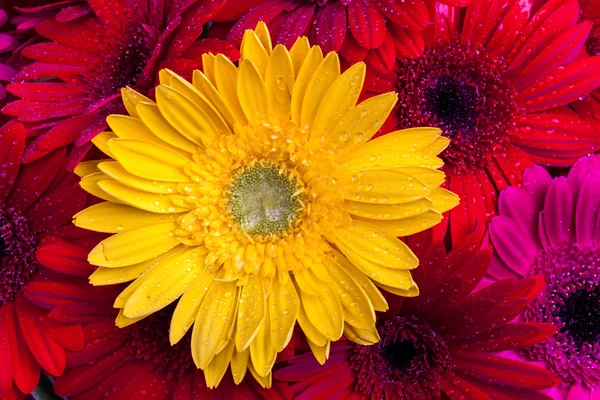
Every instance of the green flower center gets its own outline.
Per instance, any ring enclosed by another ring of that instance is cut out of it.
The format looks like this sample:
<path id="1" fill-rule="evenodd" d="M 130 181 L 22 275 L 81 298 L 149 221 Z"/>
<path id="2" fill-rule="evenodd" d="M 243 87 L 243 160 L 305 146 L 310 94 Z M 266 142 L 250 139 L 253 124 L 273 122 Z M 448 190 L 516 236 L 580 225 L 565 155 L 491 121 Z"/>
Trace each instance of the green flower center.
<path id="1" fill-rule="evenodd" d="M 251 167 L 242 169 L 234 176 L 228 191 L 228 210 L 232 218 L 244 232 L 254 237 L 262 238 L 274 235 L 279 236 L 291 230 L 303 207 L 300 187 L 296 178 L 288 174 L 285 168 L 280 168 L 276 165 L 266 164 L 257 164 Z"/>

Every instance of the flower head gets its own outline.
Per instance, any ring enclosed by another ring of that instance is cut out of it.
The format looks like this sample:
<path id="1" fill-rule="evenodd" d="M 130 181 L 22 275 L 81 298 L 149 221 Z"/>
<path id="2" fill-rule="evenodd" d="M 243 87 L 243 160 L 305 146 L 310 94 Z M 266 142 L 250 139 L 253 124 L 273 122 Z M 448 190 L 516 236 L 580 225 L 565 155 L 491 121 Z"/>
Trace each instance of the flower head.
<path id="1" fill-rule="evenodd" d="M 518 349 L 540 342 L 556 332 L 552 324 L 511 322 L 537 294 L 543 285 L 543 280 L 537 277 L 520 280 L 505 279 L 482 290 L 472 292 L 483 276 L 490 260 L 490 249 L 478 250 L 478 236 L 471 234 L 448 254 L 439 241 L 419 254 L 421 266 L 413 272 L 421 290 L 419 297 L 397 301 L 378 323 L 376 333 L 381 339 L 376 345 L 365 346 L 370 340 L 370 332 L 358 331 L 348 337 L 357 343 L 339 342 L 332 344 L 330 360 L 320 367 L 308 353 L 289 359 L 288 365 L 275 373 L 276 380 L 292 382 L 292 393 L 299 399 L 321 398 L 342 399 L 348 398 L 413 400 L 420 399 L 455 398 L 504 399 L 544 398 L 537 390 L 550 387 L 558 383 L 558 379 L 548 371 L 511 358 L 505 355 L 506 350 Z"/>
<path id="2" fill-rule="evenodd" d="M 591 391 L 600 387 L 600 325 L 598 318 L 600 303 L 600 260 L 599 211 L 600 199 L 596 193 L 600 188 L 600 156 L 589 156 L 581 159 L 575 163 L 568 176 L 554 179 L 541 167 L 532 167 L 525 172 L 523 179 L 523 188 L 509 187 L 501 193 L 499 205 L 500 215 L 491 221 L 490 234 L 497 256 L 489 271 L 490 276 L 495 279 L 543 274 L 545 278 L 545 287 L 530 306 L 522 313 L 522 319 L 531 322 L 550 322 L 556 325 L 558 332 L 546 341 L 528 348 L 527 354 L 530 358 L 543 362 L 546 367 L 562 378 L 563 385 L 552 392 L 553 397 L 558 399 L 571 398 L 585 398 Z"/>
<path id="3" fill-rule="evenodd" d="M 146 95 L 154 88 L 159 68 L 167 67 L 190 76 L 193 69 L 201 66 L 201 54 L 207 51 L 224 52 L 236 57 L 232 47 L 216 40 L 196 41 L 202 31 L 202 26 L 222 5 L 223 1 L 191 0 L 141 2 L 135 9 L 121 0 L 94 0 L 88 6 L 75 5 L 65 9 L 61 19 L 45 19 L 37 23 L 36 32 L 50 41 L 29 45 L 21 51 L 24 56 L 36 61 L 20 70 L 7 90 L 22 99 L 11 103 L 2 109 L 4 114 L 17 117 L 20 122 L 27 123 L 30 136 L 37 136 L 29 145 L 24 156 L 25 163 L 75 142 L 76 148 L 71 156 L 73 166 L 84 156 L 91 146 L 89 140 L 106 128 L 106 115 L 124 111 L 120 97 L 121 88 L 129 86 Z"/>
<path id="4" fill-rule="evenodd" d="M 70 223 L 72 214 L 86 205 L 86 193 L 77 186 L 77 176 L 65 173 L 62 167 L 66 152 L 60 151 L 26 166 L 20 166 L 20 160 L 24 151 L 26 134 L 22 125 L 12 122 L 0 128 L 0 344 L 0 359 L 2 363 L 0 374 L 0 398 L 12 400 L 23 397 L 22 393 L 29 393 L 35 389 L 42 369 L 50 375 L 60 375 L 66 367 L 66 350 L 80 350 L 83 346 L 83 332 L 78 323 L 55 317 L 61 308 L 85 298 L 90 298 L 103 291 L 80 290 L 93 269 L 85 260 L 87 252 L 74 249 L 73 242 L 88 243 L 90 233 L 74 227 Z"/>
<path id="5" fill-rule="evenodd" d="M 600 142 L 595 125 L 581 118 L 568 107 L 569 103 L 592 92 L 600 85 L 600 57 L 585 55 L 586 44 L 592 25 L 588 20 L 577 23 L 580 9 L 576 0 L 551 0 L 534 12 L 528 2 L 475 0 L 463 10 L 438 4 L 433 15 L 433 23 L 427 32 L 423 55 L 410 60 L 400 60 L 393 74 L 374 76 L 367 84 L 370 91 L 379 92 L 395 88 L 399 94 L 399 104 L 383 131 L 424 125 L 439 127 L 452 142 L 442 154 L 449 179 L 449 188 L 463 199 L 460 206 L 451 211 L 449 220 L 452 240 L 458 240 L 478 224 L 485 224 L 496 212 L 497 191 L 508 185 L 519 183 L 523 171 L 533 163 L 564 167 L 570 166 L 580 157 L 596 150 Z"/>
<path id="6" fill-rule="evenodd" d="M 89 173 L 81 181 L 83 188 L 107 201 L 75 215 L 76 226 L 116 234 L 101 242 L 89 255 L 90 263 L 102 267 L 90 278 L 93 284 L 112 284 L 136 279 L 119 297 L 114 305 L 122 310 L 117 323 L 128 324 L 158 311 L 181 296 L 171 323 L 171 341 L 176 344 L 193 324 L 192 353 L 195 363 L 208 373 L 230 362 L 237 383 L 248 365 L 268 386 L 275 357 L 287 344 L 297 319 L 321 359 L 326 357 L 330 342 L 355 329 L 374 330 L 375 312 L 387 307 L 377 287 L 408 297 L 419 293 L 409 271 L 419 264 L 411 250 L 396 237 L 416 233 L 440 222 L 441 213 L 457 203 L 454 195 L 439 187 L 444 178 L 438 153 L 448 145 L 437 129 L 423 128 L 395 132 L 375 141 L 367 142 L 383 124 L 397 99 L 394 93 L 383 94 L 356 105 L 365 74 L 365 64 L 356 64 L 340 75 L 339 58 L 334 52 L 324 57 L 319 46 L 310 47 L 306 38 L 299 39 L 289 52 L 282 44 L 273 49 L 266 26 L 260 23 L 255 31 L 247 31 L 242 44 L 242 57 L 239 68 L 222 55 L 204 57 L 204 73 L 195 70 L 193 85 L 167 69 L 160 72 L 161 83 L 156 89 L 156 103 L 127 88 L 123 97 L 130 116 L 109 115 L 108 122 L 114 133 L 102 133 L 93 142 L 115 161 L 87 162 L 78 168 Z"/>

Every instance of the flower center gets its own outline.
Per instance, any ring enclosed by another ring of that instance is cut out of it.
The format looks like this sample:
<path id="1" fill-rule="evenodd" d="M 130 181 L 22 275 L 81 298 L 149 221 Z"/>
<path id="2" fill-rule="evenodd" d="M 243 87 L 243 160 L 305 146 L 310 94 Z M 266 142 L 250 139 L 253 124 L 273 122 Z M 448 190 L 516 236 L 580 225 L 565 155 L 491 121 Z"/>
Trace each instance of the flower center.
<path id="1" fill-rule="evenodd" d="M 30 277 L 36 269 L 37 265 L 35 258 L 36 241 L 34 233 L 30 231 L 25 217 L 17 210 L 13 208 L 9 208 L 0 202 L 0 306 L 12 300 L 28 281 Z"/>
<path id="2" fill-rule="evenodd" d="M 546 286 L 531 305 L 524 311 L 523 318 L 525 322 L 552 322 L 559 332 L 542 343 L 531 347 L 526 351 L 531 358 L 542 361 L 567 384 L 582 382 L 591 387 L 600 387 L 600 378 L 593 372 L 600 367 L 600 353 L 597 349 L 600 344 L 600 250 L 591 248 L 582 249 L 576 244 L 566 244 L 561 247 L 545 249 L 539 252 L 537 265 L 532 268 L 532 275 L 544 274 L 546 278 Z"/>
<path id="3" fill-rule="evenodd" d="M 279 236 L 290 231 L 302 211 L 302 201 L 301 190 L 297 178 L 287 173 L 286 169 L 273 164 L 256 164 L 235 174 L 228 189 L 228 212 L 237 225 L 246 233 L 252 236 L 262 238 L 272 236 Z"/>
<path id="4" fill-rule="evenodd" d="M 456 43 L 440 44 L 428 50 L 419 59 L 402 61 L 400 65 L 398 90 L 401 107 L 397 108 L 401 128 L 424 126 L 435 126 L 442 129 L 444 136 L 451 138 L 452 142 L 442 155 L 448 167 L 463 170 L 484 165 L 491 155 L 501 154 L 508 142 L 508 134 L 514 126 L 518 110 L 514 90 L 508 82 L 504 59 L 488 55 L 484 49 L 476 49 Z"/>
<path id="5" fill-rule="evenodd" d="M 448 362 L 449 354 L 447 346 L 438 334 L 432 331 L 426 323 L 414 317 L 398 317 L 386 321 L 378 326 L 378 331 L 381 338 L 380 342 L 372 346 L 355 345 L 354 352 L 350 358 L 351 366 L 357 374 L 357 383 L 355 389 L 370 399 L 390 398 L 401 399 L 432 398 L 439 397 L 439 380 L 441 371 L 452 368 Z"/>
<path id="6" fill-rule="evenodd" d="M 564 325 L 564 329 L 579 347 L 585 342 L 592 343 L 598 342 L 600 338 L 600 287 L 597 287 L 591 290 L 583 289 L 571 294 L 564 299 L 564 303 L 559 309 L 558 316 Z"/>

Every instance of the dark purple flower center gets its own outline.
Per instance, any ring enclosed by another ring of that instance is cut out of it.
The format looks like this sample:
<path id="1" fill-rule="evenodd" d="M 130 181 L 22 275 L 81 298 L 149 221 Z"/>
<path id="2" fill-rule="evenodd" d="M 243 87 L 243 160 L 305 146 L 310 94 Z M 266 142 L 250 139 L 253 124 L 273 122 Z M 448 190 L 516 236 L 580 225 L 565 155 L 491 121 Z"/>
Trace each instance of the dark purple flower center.
<path id="1" fill-rule="evenodd" d="M 35 258 L 36 242 L 35 234 L 31 232 L 24 216 L 16 209 L 7 207 L 2 203 L 0 203 L 0 306 L 12 300 L 15 296 L 23 287 L 37 268 L 37 262 Z"/>
<path id="2" fill-rule="evenodd" d="M 422 56 L 416 59 L 399 62 L 399 106 L 397 110 L 401 128 L 424 126 L 434 126 L 443 130 L 443 135 L 452 139 L 451 144 L 442 155 L 448 167 L 461 170 L 483 165 L 494 155 L 502 154 L 508 143 L 508 134 L 514 126 L 518 110 L 514 90 L 508 82 L 504 59 L 491 56 L 482 48 L 475 49 L 455 42 L 450 44 L 441 43 L 425 52 Z"/>
<path id="3" fill-rule="evenodd" d="M 527 350 L 528 355 L 535 360 L 545 361 L 547 366 L 560 377 L 566 386 L 580 381 L 592 388 L 600 387 L 600 374 L 594 371 L 600 370 L 600 250 L 591 248 L 582 249 L 576 244 L 567 244 L 556 248 L 548 248 L 539 252 L 537 265 L 532 268 L 532 274 L 544 274 L 546 278 L 546 286 L 531 305 L 524 312 L 523 319 L 528 322 L 547 322 L 554 323 L 558 330 L 556 334 L 542 343 L 531 347 Z"/>
<path id="4" fill-rule="evenodd" d="M 158 366 L 164 368 L 170 378 L 177 378 L 182 376 L 186 372 L 191 369 L 195 369 L 190 350 L 190 334 L 188 334 L 180 341 L 171 347 L 169 335 L 170 320 L 174 310 L 174 306 L 170 306 L 136 323 L 131 326 L 131 332 L 127 347 L 134 358 L 146 362 L 151 362 Z"/>
<path id="5" fill-rule="evenodd" d="M 355 389 L 366 397 L 372 399 L 429 399 L 439 397 L 440 392 L 439 385 L 440 372 L 451 368 L 448 349 L 442 338 L 430 329 L 427 323 L 414 317 L 399 317 L 385 321 L 378 326 L 378 331 L 381 338 L 380 342 L 372 346 L 355 345 L 350 361 L 352 368 L 357 373 L 357 383 Z"/>

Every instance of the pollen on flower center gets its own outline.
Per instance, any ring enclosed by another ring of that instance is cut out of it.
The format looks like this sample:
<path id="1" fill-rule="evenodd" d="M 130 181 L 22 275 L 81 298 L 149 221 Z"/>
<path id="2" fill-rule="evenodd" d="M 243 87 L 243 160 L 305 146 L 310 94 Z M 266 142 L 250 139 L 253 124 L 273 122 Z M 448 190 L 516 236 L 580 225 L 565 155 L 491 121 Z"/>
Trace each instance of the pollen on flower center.
<path id="1" fill-rule="evenodd" d="M 287 174 L 284 168 L 280 168 L 276 165 L 257 164 L 249 168 L 245 168 L 235 175 L 228 190 L 228 210 L 232 218 L 243 231 L 252 236 L 263 237 L 282 234 L 289 231 L 302 212 L 302 202 L 301 189 L 296 178 Z"/>

